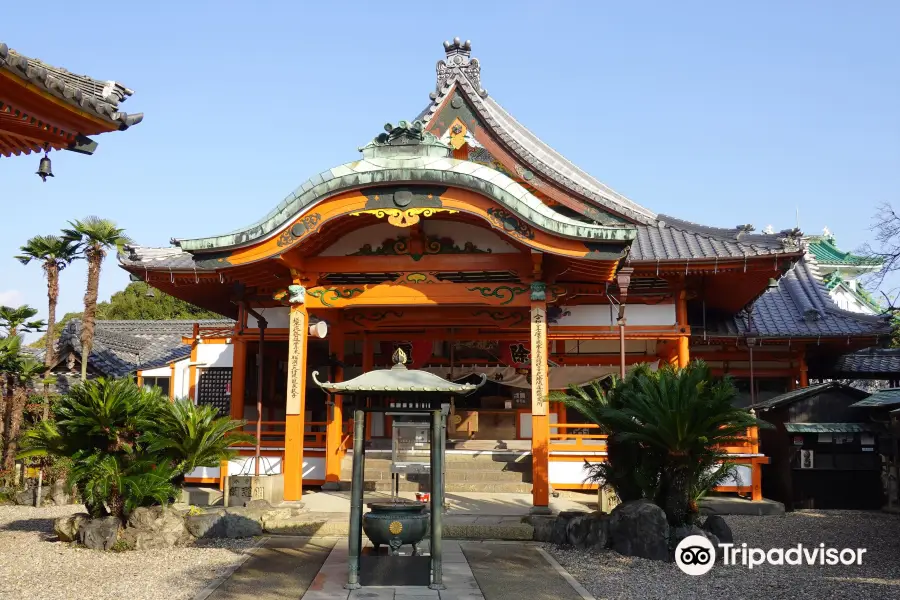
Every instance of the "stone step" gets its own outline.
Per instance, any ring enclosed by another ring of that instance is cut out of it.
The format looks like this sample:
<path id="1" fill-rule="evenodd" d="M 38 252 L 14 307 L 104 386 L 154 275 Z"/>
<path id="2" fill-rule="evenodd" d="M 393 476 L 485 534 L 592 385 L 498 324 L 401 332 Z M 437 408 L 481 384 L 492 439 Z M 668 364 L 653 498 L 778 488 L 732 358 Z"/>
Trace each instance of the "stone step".
<path id="1" fill-rule="evenodd" d="M 468 470 L 453 470 L 449 469 L 445 472 L 446 482 L 521 482 L 526 478 L 530 479 L 531 475 L 530 471 L 526 473 L 506 471 Z M 367 480 L 391 480 L 391 472 L 386 470 L 374 470 L 366 469 L 363 477 Z M 412 475 L 408 474 L 401 476 L 401 480 L 418 481 L 429 478 L 429 475 Z M 352 470 L 342 470 L 341 478 L 348 481 L 352 479 Z"/>
<path id="2" fill-rule="evenodd" d="M 446 492 L 519 493 L 531 493 L 533 486 L 529 483 L 516 483 L 508 482 L 504 483 L 474 482 L 446 482 L 445 487 Z M 387 480 L 366 480 L 364 484 L 364 491 L 392 492 L 391 481 Z M 420 483 L 401 481 L 399 491 L 403 492 L 430 491 L 430 485 L 426 482 Z M 339 483 L 340 490 L 351 490 L 351 481 L 344 480 Z"/>
<path id="3" fill-rule="evenodd" d="M 503 459 L 496 455 L 493 457 L 473 456 L 462 458 L 452 458 L 448 456 L 445 464 L 446 470 L 481 470 L 493 472 L 511 471 L 516 472 L 530 472 L 532 468 L 531 455 L 518 458 L 512 455 L 507 455 Z M 374 458 L 367 455 L 365 462 L 366 469 L 390 470 L 391 462 L 390 458 Z M 352 455 L 346 455 L 342 462 L 342 470 L 352 471 Z M 423 457 L 425 462 L 429 462 L 427 457 Z"/>

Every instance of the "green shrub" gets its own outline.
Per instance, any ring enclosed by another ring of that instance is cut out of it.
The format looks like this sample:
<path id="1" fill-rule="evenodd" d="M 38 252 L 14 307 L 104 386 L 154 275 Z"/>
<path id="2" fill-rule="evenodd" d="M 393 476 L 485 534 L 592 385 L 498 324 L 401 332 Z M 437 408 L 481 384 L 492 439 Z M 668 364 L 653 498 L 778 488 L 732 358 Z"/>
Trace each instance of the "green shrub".
<path id="1" fill-rule="evenodd" d="M 606 462 L 589 466 L 589 479 L 610 485 L 622 501 L 649 499 L 662 508 L 671 524 L 681 526 L 697 519 L 699 498 L 733 474 L 734 467 L 721 447 L 735 444 L 744 437 L 747 427 L 761 423 L 745 410 L 734 408 L 733 401 L 737 391 L 729 379 L 717 380 L 713 378 L 707 365 L 701 361 L 693 361 L 683 370 L 665 364 L 654 372 L 646 365 L 637 366 L 623 381 L 616 381 L 608 393 L 595 384 L 584 387 L 570 387 L 568 394 L 556 393 L 549 398 L 576 408 L 590 421 L 599 425 L 608 438 Z"/>
<path id="2" fill-rule="evenodd" d="M 253 440 L 252 436 L 235 432 L 243 427 L 244 422 L 218 417 L 211 407 L 196 406 L 188 400 L 170 401 L 155 388 L 138 387 L 131 378 L 115 379 L 100 378 L 76 385 L 56 406 L 56 420 L 39 422 L 23 436 L 21 458 L 37 456 L 70 457 L 72 462 L 67 466 L 69 484 L 77 487 L 88 510 L 95 517 L 113 514 L 123 521 L 137 507 L 168 503 L 179 495 L 179 487 L 185 474 L 197 467 L 216 466 L 233 455 L 230 445 Z"/>

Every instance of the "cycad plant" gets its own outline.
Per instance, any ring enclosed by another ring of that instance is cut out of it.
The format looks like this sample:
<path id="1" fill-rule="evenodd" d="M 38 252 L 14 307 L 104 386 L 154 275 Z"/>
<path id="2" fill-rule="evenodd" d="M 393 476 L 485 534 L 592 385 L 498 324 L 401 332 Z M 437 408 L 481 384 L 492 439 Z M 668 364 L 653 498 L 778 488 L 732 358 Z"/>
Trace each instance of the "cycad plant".
<path id="1" fill-rule="evenodd" d="M 218 465 L 232 454 L 230 446 L 247 440 L 249 436 L 228 434 L 243 427 L 245 422 L 212 416 L 208 407 L 196 407 L 188 400 L 180 400 L 173 404 L 155 388 L 140 388 L 131 378 L 115 379 L 99 378 L 78 384 L 59 402 L 56 421 L 42 421 L 24 435 L 20 457 L 41 456 L 70 456 L 74 464 L 69 473 L 69 483 L 78 489 L 87 508 L 93 516 L 114 515 L 124 522 L 135 507 L 167 503 L 175 497 L 185 474 L 197 467 Z"/>
<path id="2" fill-rule="evenodd" d="M 732 405 L 737 390 L 728 379 L 715 380 L 704 362 L 695 360 L 682 370 L 666 364 L 654 372 L 646 365 L 637 366 L 623 381 L 616 382 L 608 393 L 596 386 L 585 389 L 571 388 L 568 394 L 557 394 L 550 397 L 574 407 L 609 434 L 607 463 L 594 468 L 593 476 L 609 483 L 623 501 L 645 497 L 663 508 L 671 525 L 692 523 L 698 514 L 697 501 L 704 494 L 727 478 L 733 470 L 722 447 L 736 444 L 746 433 L 747 428 L 759 423 L 751 414 Z"/>
<path id="3" fill-rule="evenodd" d="M 220 461 L 230 459 L 238 453 L 232 447 L 240 443 L 255 444 L 254 436 L 237 431 L 243 427 L 243 422 L 219 416 L 217 408 L 210 406 L 196 405 L 187 397 L 165 404 L 164 409 L 159 413 L 157 426 L 146 433 L 143 439 L 149 443 L 149 449 L 166 457 L 181 475 L 177 478 L 179 483 L 183 480 L 184 475 L 199 467 L 219 465 Z"/>

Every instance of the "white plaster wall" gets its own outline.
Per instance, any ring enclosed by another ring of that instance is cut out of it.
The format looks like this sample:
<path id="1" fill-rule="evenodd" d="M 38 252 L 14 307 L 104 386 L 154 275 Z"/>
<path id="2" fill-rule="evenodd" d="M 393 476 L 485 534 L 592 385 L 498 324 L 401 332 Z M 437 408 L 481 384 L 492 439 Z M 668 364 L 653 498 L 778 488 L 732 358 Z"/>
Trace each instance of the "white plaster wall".
<path id="1" fill-rule="evenodd" d="M 734 476 L 728 479 L 722 483 L 722 486 L 733 486 L 750 487 L 752 484 L 752 470 L 750 465 L 738 464 L 736 468 Z"/>
<path id="2" fill-rule="evenodd" d="M 585 483 L 585 479 L 588 473 L 587 466 L 584 461 L 550 461 L 548 467 L 549 480 L 551 484 L 580 484 Z M 733 486 L 750 487 L 752 479 L 751 474 L 751 467 L 748 465 L 737 465 L 735 477 L 725 481 L 722 486 Z"/>
<path id="3" fill-rule="evenodd" d="M 175 363 L 175 372 L 173 384 L 174 396 L 176 398 L 187 397 L 189 394 L 189 369 L 188 364 L 191 358 L 187 357 Z"/>
<path id="4" fill-rule="evenodd" d="M 303 465 L 303 480 L 325 480 L 325 456 L 304 456 Z M 228 475 L 252 475 L 255 471 L 255 456 L 239 456 L 229 462 Z M 262 456 L 260 462 L 260 473 L 268 475 L 282 473 L 282 457 L 274 457 Z"/>
<path id="5" fill-rule="evenodd" d="M 494 253 L 518 253 L 517 249 L 491 230 L 474 225 L 444 220 L 427 219 L 423 224 L 423 229 L 426 236 L 450 237 L 461 249 L 468 240 L 482 250 L 489 250 Z M 394 239 L 400 236 L 408 237 L 408 233 L 388 223 L 380 223 L 355 230 L 353 235 L 344 237 L 321 252 L 319 256 L 346 256 L 354 254 L 367 243 L 374 249 L 378 248 L 385 240 Z"/>
<path id="6" fill-rule="evenodd" d="M 233 344 L 204 344 L 202 343 L 197 345 L 197 362 L 204 367 L 225 367 L 229 368 L 233 366 Z"/>
<path id="7" fill-rule="evenodd" d="M 289 319 L 290 307 L 280 307 L 258 308 L 253 309 L 266 319 L 268 329 L 289 329 Z M 258 328 L 258 320 L 252 315 L 247 312 L 247 328 L 253 329 Z"/>
<path id="8" fill-rule="evenodd" d="M 195 469 L 186 475 L 187 478 L 220 478 L 220 467 L 200 467 Z"/>
<path id="9" fill-rule="evenodd" d="M 674 304 L 647 305 L 643 304 L 626 304 L 626 318 L 628 326 L 674 326 L 676 322 L 676 313 Z M 557 323 L 549 326 L 551 330 L 555 326 L 609 326 L 615 324 L 616 310 L 612 311 L 612 316 L 608 304 L 600 305 L 579 305 L 565 308 L 570 314 L 559 319 Z"/>
<path id="10" fill-rule="evenodd" d="M 548 465 L 548 476 L 550 484 L 577 484 L 586 483 L 586 479 L 588 472 L 584 461 L 551 461 Z"/>
<path id="11" fill-rule="evenodd" d="M 171 377 L 171 368 L 167 365 L 165 366 L 141 371 L 141 375 L 144 377 Z"/>
<path id="12" fill-rule="evenodd" d="M 385 240 L 395 238 L 399 235 L 408 235 L 408 231 L 404 234 L 402 229 L 385 222 L 372 225 L 355 230 L 352 235 L 345 236 L 321 252 L 319 256 L 347 256 L 355 253 L 364 245 L 369 244 L 374 250 L 382 244 Z"/>
<path id="13" fill-rule="evenodd" d="M 532 415 L 529 413 L 519 413 L 519 419 L 520 423 L 519 428 L 519 439 L 532 439 Z M 554 412 L 549 414 L 551 424 L 556 424 L 558 421 L 558 415 Z"/>
<path id="14" fill-rule="evenodd" d="M 451 238 L 458 247 L 463 248 L 466 242 L 471 242 L 481 250 L 489 250 L 493 253 L 518 253 L 517 249 L 491 230 L 469 224 L 443 220 L 425 220 L 423 228 L 426 236 L 435 236 Z"/>

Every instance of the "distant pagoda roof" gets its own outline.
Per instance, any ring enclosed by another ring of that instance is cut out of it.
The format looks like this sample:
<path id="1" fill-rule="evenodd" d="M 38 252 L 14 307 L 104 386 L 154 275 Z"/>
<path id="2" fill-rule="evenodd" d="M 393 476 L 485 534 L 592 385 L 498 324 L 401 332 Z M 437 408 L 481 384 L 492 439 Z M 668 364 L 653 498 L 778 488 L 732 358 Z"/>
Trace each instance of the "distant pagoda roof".
<path id="1" fill-rule="evenodd" d="M 858 255 L 848 252 L 841 251 L 835 244 L 835 238 L 831 236 L 810 236 L 808 243 L 808 251 L 813 255 L 820 266 L 829 268 L 852 267 L 858 270 L 878 271 L 883 265 L 883 261 L 877 258 Z"/>
<path id="2" fill-rule="evenodd" d="M 467 394 L 475 391 L 485 383 L 487 377 L 482 373 L 482 380 L 477 384 L 462 384 L 451 382 L 427 371 L 407 369 L 405 365 L 407 357 L 404 351 L 398 347 L 392 357 L 394 364 L 390 369 L 381 369 L 370 371 L 348 381 L 331 383 L 318 381 L 318 371 L 312 373 L 313 380 L 321 389 L 334 394 L 364 394 L 421 393 Z"/>
<path id="3" fill-rule="evenodd" d="M 10 48 L 6 43 L 0 42 L 0 154 L 5 156 L 42 152 L 48 147 L 52 149 L 67 149 L 90 154 L 97 145 L 85 136 L 128 128 L 142 121 L 143 113 L 129 114 L 119 110 L 119 105 L 135 92 L 117 81 L 104 81 L 72 73 L 67 70 L 21 54 Z M 59 119 L 60 104 L 68 110 L 65 119 Z"/>

